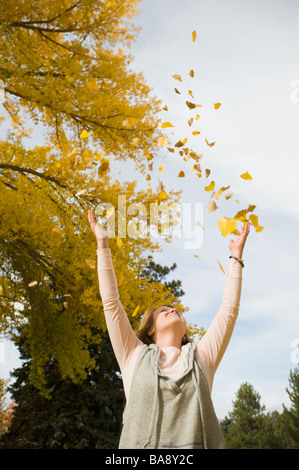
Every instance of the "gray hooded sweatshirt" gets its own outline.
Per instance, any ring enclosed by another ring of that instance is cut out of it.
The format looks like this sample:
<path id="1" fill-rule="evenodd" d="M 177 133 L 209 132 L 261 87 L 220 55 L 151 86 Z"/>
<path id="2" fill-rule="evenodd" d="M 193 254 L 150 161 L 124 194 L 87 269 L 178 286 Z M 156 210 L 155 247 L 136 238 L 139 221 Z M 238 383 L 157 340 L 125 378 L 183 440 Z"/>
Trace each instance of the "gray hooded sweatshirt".
<path id="1" fill-rule="evenodd" d="M 157 345 L 153 344 L 143 346 L 138 357 L 133 376 L 129 398 L 123 414 L 123 426 L 119 445 L 119 449 L 136 449 L 140 448 L 157 449 L 225 449 L 225 442 L 213 406 L 209 388 L 203 368 L 198 357 L 195 353 L 195 343 L 188 343 L 181 348 L 186 358 L 185 369 L 180 378 L 174 381 L 162 373 L 158 365 L 160 350 Z"/>

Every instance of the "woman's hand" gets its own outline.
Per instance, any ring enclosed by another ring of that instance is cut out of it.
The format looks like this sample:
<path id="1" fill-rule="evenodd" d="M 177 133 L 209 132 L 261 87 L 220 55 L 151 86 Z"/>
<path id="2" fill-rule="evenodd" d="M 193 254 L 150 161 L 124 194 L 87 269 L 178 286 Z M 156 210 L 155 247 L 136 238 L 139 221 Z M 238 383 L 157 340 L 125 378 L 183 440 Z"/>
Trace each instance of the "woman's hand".
<path id="1" fill-rule="evenodd" d="M 232 239 L 230 240 L 229 247 L 230 250 L 232 255 L 240 259 L 242 259 L 242 255 L 246 240 L 250 230 L 250 226 L 248 221 L 245 226 L 243 225 L 241 230 L 241 234 L 239 236 L 235 241 Z"/>
<path id="2" fill-rule="evenodd" d="M 108 248 L 109 247 L 107 234 L 103 231 L 97 223 L 93 210 L 88 210 L 88 221 L 89 219 L 91 229 L 97 239 L 98 249 L 104 248 Z"/>

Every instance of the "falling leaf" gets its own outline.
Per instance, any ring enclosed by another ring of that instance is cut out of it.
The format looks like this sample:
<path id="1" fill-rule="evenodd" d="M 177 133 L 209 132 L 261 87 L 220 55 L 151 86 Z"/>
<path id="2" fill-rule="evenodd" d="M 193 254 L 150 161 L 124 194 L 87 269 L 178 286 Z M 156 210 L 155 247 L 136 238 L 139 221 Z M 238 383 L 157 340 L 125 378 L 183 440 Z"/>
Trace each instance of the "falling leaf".
<path id="1" fill-rule="evenodd" d="M 60 229 L 61 228 L 55 227 L 51 229 L 53 230 L 51 231 L 58 233 L 58 234 L 62 234 L 62 230 Z"/>
<path id="2" fill-rule="evenodd" d="M 168 144 L 168 140 L 167 136 L 165 137 L 159 137 L 158 139 L 157 146 L 160 147 L 164 146 Z"/>
<path id="3" fill-rule="evenodd" d="M 220 108 L 219 107 L 221 106 L 221 103 L 216 103 L 215 102 L 214 107 L 216 110 Z"/>
<path id="4" fill-rule="evenodd" d="M 158 169 L 159 172 L 162 173 L 164 169 L 165 164 L 161 164 L 163 165 L 159 168 Z"/>
<path id="5" fill-rule="evenodd" d="M 222 272 L 225 274 L 225 272 L 220 262 L 219 261 L 218 259 L 217 261 Z"/>
<path id="6" fill-rule="evenodd" d="M 203 229 L 204 229 L 204 227 L 200 221 L 199 221 L 195 223 L 197 224 L 196 225 Z"/>
<path id="7" fill-rule="evenodd" d="M 193 79 L 194 75 L 194 71 L 192 68 L 189 73 L 190 77 L 192 77 Z"/>
<path id="8" fill-rule="evenodd" d="M 184 171 L 181 170 L 178 175 L 178 177 L 184 177 L 185 175 Z"/>
<path id="9" fill-rule="evenodd" d="M 148 167 L 149 171 L 152 171 L 153 169 L 153 162 L 152 162 L 150 163 L 149 163 Z"/>
<path id="10" fill-rule="evenodd" d="M 258 227 L 258 216 L 257 216 L 253 214 L 249 216 L 249 220 L 251 221 L 254 226 L 254 227 Z"/>
<path id="11" fill-rule="evenodd" d="M 163 190 L 158 194 L 158 198 L 162 200 L 167 199 L 168 197 L 167 193 Z"/>
<path id="12" fill-rule="evenodd" d="M 205 171 L 205 175 L 207 179 L 210 174 L 211 170 L 210 169 L 206 169 Z"/>
<path id="13" fill-rule="evenodd" d="M 227 200 L 231 198 L 233 194 L 234 193 L 228 193 L 225 197 Z"/>
<path id="14" fill-rule="evenodd" d="M 197 106 L 195 104 L 188 101 L 186 101 L 186 105 L 188 106 L 190 110 L 195 108 Z"/>
<path id="15" fill-rule="evenodd" d="M 194 170 L 199 171 L 197 172 L 201 172 L 201 168 L 200 164 L 194 164 L 193 166 Z"/>
<path id="16" fill-rule="evenodd" d="M 188 121 L 188 125 L 191 127 L 192 124 L 194 119 L 192 118 L 191 117 Z"/>
<path id="17" fill-rule="evenodd" d="M 32 287 L 38 284 L 38 282 L 36 281 L 34 281 L 30 283 L 27 285 L 30 287 Z"/>
<path id="18" fill-rule="evenodd" d="M 119 238 L 117 238 L 117 245 L 120 249 L 123 245 L 123 241 Z"/>
<path id="19" fill-rule="evenodd" d="M 195 117 L 196 120 L 199 120 L 200 119 L 200 115 L 197 114 Z"/>
<path id="20" fill-rule="evenodd" d="M 181 94 L 177 88 L 174 88 L 174 89 L 177 94 Z"/>
<path id="21" fill-rule="evenodd" d="M 212 181 L 209 185 L 204 188 L 206 191 L 210 191 L 214 190 L 215 185 L 215 181 Z"/>
<path id="22" fill-rule="evenodd" d="M 247 172 L 242 174 L 239 176 L 245 180 L 252 180 L 252 179 L 251 175 Z"/>
<path id="23" fill-rule="evenodd" d="M 195 136 L 200 134 L 200 131 L 194 131 L 191 133 Z"/>
<path id="24" fill-rule="evenodd" d="M 82 139 L 84 139 L 90 136 L 91 134 L 92 133 L 88 133 L 88 132 L 84 130 L 81 134 L 80 137 Z"/>
<path id="25" fill-rule="evenodd" d="M 193 93 L 190 89 L 188 92 L 188 94 L 194 99 Z"/>
<path id="26" fill-rule="evenodd" d="M 135 317 L 137 314 L 139 310 L 140 306 L 139 304 L 134 310 L 133 314 L 132 312 L 132 317 Z"/>
<path id="27" fill-rule="evenodd" d="M 164 122 L 163 124 L 162 122 L 161 128 L 176 127 L 174 126 L 169 122 Z"/>
<path id="28" fill-rule="evenodd" d="M 119 287 L 121 285 L 124 279 L 124 277 L 122 273 L 120 273 L 118 277 L 117 283 Z"/>
<path id="29" fill-rule="evenodd" d="M 98 174 L 103 173 L 107 171 L 109 167 L 109 160 L 104 160 L 102 164 L 100 166 L 98 170 Z"/>
<path id="30" fill-rule="evenodd" d="M 86 259 L 85 261 L 91 269 L 96 269 L 96 261 L 91 259 Z"/>
<path id="31" fill-rule="evenodd" d="M 182 147 L 184 144 L 181 140 L 179 141 L 175 144 L 175 147 Z"/>
<path id="32" fill-rule="evenodd" d="M 166 104 L 162 109 L 162 110 L 167 111 L 168 111 L 168 108 Z"/>
<path id="33" fill-rule="evenodd" d="M 173 78 L 178 80 L 182 82 L 182 79 L 180 75 L 176 74 L 172 75 Z"/>
<path id="34" fill-rule="evenodd" d="M 214 146 L 216 142 L 211 143 L 210 144 L 206 138 L 205 140 L 206 142 L 209 147 L 210 147 Z"/>
<path id="35" fill-rule="evenodd" d="M 221 217 L 218 221 L 218 226 L 223 236 L 224 239 L 228 234 L 233 233 L 237 226 L 237 221 L 234 219 L 233 219 L 226 217 Z"/>
<path id="36" fill-rule="evenodd" d="M 208 212 L 210 213 L 215 211 L 218 207 L 215 202 L 216 201 L 211 200 L 209 201 Z"/>
<path id="37" fill-rule="evenodd" d="M 194 255 L 195 258 L 200 259 L 198 255 Z"/>
<path id="38" fill-rule="evenodd" d="M 196 33 L 195 29 L 192 33 L 192 39 L 194 43 L 195 41 L 197 36 Z"/>
<path id="39" fill-rule="evenodd" d="M 172 148 L 167 148 L 168 151 L 172 153 L 174 153 L 174 149 Z"/>
<path id="40" fill-rule="evenodd" d="M 265 227 L 260 226 L 258 227 L 256 227 L 255 231 L 258 232 L 262 231 L 264 228 Z"/>

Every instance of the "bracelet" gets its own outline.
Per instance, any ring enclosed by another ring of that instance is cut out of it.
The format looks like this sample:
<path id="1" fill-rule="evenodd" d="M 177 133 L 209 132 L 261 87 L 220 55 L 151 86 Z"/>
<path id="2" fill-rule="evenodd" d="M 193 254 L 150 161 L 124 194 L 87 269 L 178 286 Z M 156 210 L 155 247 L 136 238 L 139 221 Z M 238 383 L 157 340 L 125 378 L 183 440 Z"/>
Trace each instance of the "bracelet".
<path id="1" fill-rule="evenodd" d="M 231 255 L 231 256 L 228 257 L 231 258 L 232 258 L 239 262 L 244 269 L 244 264 L 241 260 L 236 257 Z"/>

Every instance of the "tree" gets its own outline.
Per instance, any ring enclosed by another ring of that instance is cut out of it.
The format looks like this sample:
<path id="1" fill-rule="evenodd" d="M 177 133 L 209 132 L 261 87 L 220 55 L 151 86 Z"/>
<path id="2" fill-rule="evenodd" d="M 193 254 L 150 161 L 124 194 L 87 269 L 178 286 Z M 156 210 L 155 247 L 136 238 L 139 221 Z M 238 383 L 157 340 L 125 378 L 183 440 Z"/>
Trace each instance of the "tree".
<path id="1" fill-rule="evenodd" d="M 299 368 L 297 367 L 292 371 L 290 371 L 289 382 L 289 388 L 286 389 L 289 396 L 291 402 L 291 406 L 289 409 L 283 404 L 283 411 L 277 420 L 275 427 L 275 431 L 277 436 L 281 440 L 283 448 L 294 449 L 299 449 Z"/>
<path id="2" fill-rule="evenodd" d="M 264 415 L 265 406 L 260 404 L 260 394 L 254 390 L 253 386 L 246 382 L 240 386 L 236 395 L 236 399 L 233 403 L 233 409 L 223 421 L 222 426 L 227 447 L 233 449 L 256 449 L 277 448 L 278 444 L 274 437 L 273 426 L 270 415 Z"/>
<path id="3" fill-rule="evenodd" d="M 136 35 L 137 31 L 131 21 L 136 13 L 135 7 L 139 0 L 66 0 L 62 2 L 43 0 L 33 5 L 30 1 L 4 0 L 0 6 L 0 78 L 4 82 L 5 98 L 3 105 L 7 113 L 16 127 L 21 127 L 23 132 L 29 117 L 37 124 L 42 124 L 51 144 L 58 147 L 66 158 L 73 147 L 80 147 L 80 136 L 83 130 L 91 133 L 91 139 L 107 154 L 112 153 L 120 159 L 132 158 L 144 162 L 144 151 L 148 157 L 154 146 L 153 136 L 157 127 L 156 113 L 160 106 L 158 100 L 150 96 L 151 89 L 146 85 L 143 75 L 130 71 L 129 67 L 132 57 L 121 48 L 129 48 Z"/>

